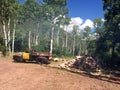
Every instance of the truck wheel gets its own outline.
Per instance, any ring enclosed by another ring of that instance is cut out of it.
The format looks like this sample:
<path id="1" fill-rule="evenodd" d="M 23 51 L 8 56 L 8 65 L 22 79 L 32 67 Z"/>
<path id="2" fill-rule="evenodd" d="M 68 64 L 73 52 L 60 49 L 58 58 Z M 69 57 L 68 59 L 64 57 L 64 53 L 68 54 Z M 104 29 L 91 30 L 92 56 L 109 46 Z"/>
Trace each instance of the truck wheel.
<path id="1" fill-rule="evenodd" d="M 46 57 L 43 57 L 42 60 L 42 62 L 40 63 L 49 64 L 48 60 L 49 61 Z"/>
<path id="2" fill-rule="evenodd" d="M 22 62 L 26 63 L 25 62 L 27 61 L 23 59 Z"/>
<path id="3" fill-rule="evenodd" d="M 37 58 L 36 61 L 39 65 L 40 63 L 41 65 L 40 58 Z"/>
<path id="4" fill-rule="evenodd" d="M 17 57 L 13 60 L 16 62 L 21 62 L 22 61 L 21 57 Z"/>
<path id="5" fill-rule="evenodd" d="M 49 60 L 45 57 L 38 57 L 37 60 L 37 62 L 41 64 L 41 63 L 44 64 L 49 64 Z"/>

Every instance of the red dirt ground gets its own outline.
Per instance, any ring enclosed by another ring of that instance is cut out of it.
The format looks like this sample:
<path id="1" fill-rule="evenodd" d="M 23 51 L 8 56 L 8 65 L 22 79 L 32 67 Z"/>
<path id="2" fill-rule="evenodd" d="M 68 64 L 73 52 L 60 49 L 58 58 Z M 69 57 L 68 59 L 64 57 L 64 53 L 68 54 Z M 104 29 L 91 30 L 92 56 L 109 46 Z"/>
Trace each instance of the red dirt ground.
<path id="1" fill-rule="evenodd" d="M 15 63 L 10 60 L 8 60 L 9 58 L 6 60 L 5 58 L 4 60 L 0 58 L 0 90 L 120 90 L 120 83 L 116 83 L 108 81 L 100 80 L 95 78 L 91 78 L 85 75 L 73 73 L 66 71 L 53 68 L 47 67 L 45 65 L 41 65 L 33 63 Z"/>

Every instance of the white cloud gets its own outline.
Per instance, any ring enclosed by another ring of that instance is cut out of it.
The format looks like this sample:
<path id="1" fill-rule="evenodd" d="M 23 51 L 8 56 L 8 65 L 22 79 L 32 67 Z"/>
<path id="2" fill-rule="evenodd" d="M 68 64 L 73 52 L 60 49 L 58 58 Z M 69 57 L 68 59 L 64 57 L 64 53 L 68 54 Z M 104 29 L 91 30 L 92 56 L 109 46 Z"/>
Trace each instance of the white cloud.
<path id="1" fill-rule="evenodd" d="M 73 26 L 75 25 L 79 26 L 79 30 L 82 23 L 83 23 L 83 19 L 82 19 L 79 17 L 74 17 L 76 18 L 71 18 L 70 24 L 67 26 L 67 31 L 69 31 L 69 32 L 73 30 Z M 66 30 L 66 29 L 65 28 L 65 30 Z"/>
<path id="2" fill-rule="evenodd" d="M 73 30 L 73 26 L 76 25 L 78 25 L 79 29 L 79 30 L 83 30 L 86 26 L 89 26 L 92 30 L 93 26 L 94 28 L 93 23 L 90 19 L 84 20 L 82 18 L 78 17 L 74 17 L 73 19 L 72 17 L 70 23 L 67 27 L 67 31 L 69 31 L 69 32 Z"/>
<path id="3" fill-rule="evenodd" d="M 71 18 L 71 22 L 69 22 L 75 25 L 81 25 L 83 23 L 83 19 L 79 18 L 81 17 L 77 17 L 75 18 Z"/>
<path id="4" fill-rule="evenodd" d="M 89 19 L 85 20 L 85 21 L 80 27 L 81 31 L 82 30 L 87 26 L 88 26 L 92 29 L 94 26 L 93 27 L 93 22 Z"/>

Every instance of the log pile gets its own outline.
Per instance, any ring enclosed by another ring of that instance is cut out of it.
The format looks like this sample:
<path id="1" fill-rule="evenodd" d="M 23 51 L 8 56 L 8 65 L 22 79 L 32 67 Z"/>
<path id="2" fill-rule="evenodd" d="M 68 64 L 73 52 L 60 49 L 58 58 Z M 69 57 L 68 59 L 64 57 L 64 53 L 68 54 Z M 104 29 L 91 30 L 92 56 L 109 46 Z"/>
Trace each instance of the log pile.
<path id="1" fill-rule="evenodd" d="M 65 61 L 64 63 L 63 63 L 59 65 L 59 68 L 61 68 L 69 70 L 73 67 L 73 65 L 76 60 L 74 59 L 72 60 Z"/>
<path id="2" fill-rule="evenodd" d="M 60 68 L 65 68 L 63 69 L 71 70 L 73 68 L 80 70 L 82 70 L 88 72 L 98 72 L 96 71 L 100 70 L 99 65 L 98 66 L 97 62 L 93 57 L 89 56 L 82 56 L 84 57 L 80 56 L 76 56 L 76 58 L 72 60 L 69 60 L 59 65 Z"/>
<path id="3" fill-rule="evenodd" d="M 74 68 L 82 70 L 89 72 L 96 72 L 99 68 L 100 70 L 99 64 L 98 66 L 97 62 L 93 57 L 89 56 L 88 57 L 87 55 L 75 61 L 73 65 Z"/>

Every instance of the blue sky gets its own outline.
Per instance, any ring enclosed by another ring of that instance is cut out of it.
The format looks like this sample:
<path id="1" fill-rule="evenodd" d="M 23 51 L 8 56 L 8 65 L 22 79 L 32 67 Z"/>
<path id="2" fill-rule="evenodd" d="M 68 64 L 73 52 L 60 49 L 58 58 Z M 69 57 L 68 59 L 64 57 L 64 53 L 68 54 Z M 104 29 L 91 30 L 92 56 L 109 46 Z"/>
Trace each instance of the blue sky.
<path id="1" fill-rule="evenodd" d="M 89 19 L 94 20 L 94 19 L 99 17 L 102 18 L 103 18 L 103 13 L 104 15 L 103 10 L 102 0 L 68 0 L 68 4 L 69 14 L 71 17 L 81 17 L 83 19 Z"/>

